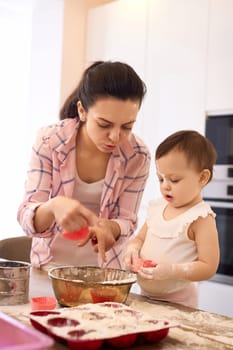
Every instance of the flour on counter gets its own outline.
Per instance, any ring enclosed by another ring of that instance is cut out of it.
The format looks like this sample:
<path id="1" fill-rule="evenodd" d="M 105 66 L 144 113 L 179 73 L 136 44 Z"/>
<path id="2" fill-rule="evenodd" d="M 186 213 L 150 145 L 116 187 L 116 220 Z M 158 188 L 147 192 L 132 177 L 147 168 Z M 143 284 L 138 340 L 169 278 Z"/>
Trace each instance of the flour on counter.
<path id="1" fill-rule="evenodd" d="M 192 309 L 183 311 L 168 303 L 160 304 L 154 304 L 140 300 L 133 300 L 129 304 L 132 308 L 146 313 L 158 319 L 167 319 L 170 321 L 176 321 L 181 326 L 170 330 L 169 335 L 180 341 L 184 341 L 187 346 L 189 345 L 198 344 L 198 349 L 203 349 L 203 347 L 211 341 L 213 345 L 212 349 L 220 350 L 221 349 L 233 349 L 233 320 L 224 316 L 215 314 L 207 313 L 203 311 L 199 310 L 192 311 Z"/>

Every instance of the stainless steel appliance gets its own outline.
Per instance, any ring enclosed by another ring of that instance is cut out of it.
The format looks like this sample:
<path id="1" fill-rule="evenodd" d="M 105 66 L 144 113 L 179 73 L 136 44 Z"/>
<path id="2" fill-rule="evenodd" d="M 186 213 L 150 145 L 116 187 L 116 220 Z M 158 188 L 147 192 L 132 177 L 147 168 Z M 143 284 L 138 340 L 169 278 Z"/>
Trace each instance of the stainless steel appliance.
<path id="1" fill-rule="evenodd" d="M 215 147 L 218 154 L 216 164 L 214 167 L 213 178 L 209 184 L 203 189 L 203 197 L 211 206 L 216 215 L 216 221 L 219 235 L 220 251 L 220 262 L 218 270 L 212 280 L 219 282 L 233 285 L 233 112 L 224 115 L 218 114 L 211 114 L 207 115 L 206 124 L 206 136 L 212 143 Z"/>
<path id="2" fill-rule="evenodd" d="M 216 164 L 223 165 L 233 165 L 233 110 L 232 113 L 227 114 L 223 115 L 219 114 L 211 113 L 208 114 L 206 120 L 206 136 L 214 145 L 217 150 L 218 155 Z"/>

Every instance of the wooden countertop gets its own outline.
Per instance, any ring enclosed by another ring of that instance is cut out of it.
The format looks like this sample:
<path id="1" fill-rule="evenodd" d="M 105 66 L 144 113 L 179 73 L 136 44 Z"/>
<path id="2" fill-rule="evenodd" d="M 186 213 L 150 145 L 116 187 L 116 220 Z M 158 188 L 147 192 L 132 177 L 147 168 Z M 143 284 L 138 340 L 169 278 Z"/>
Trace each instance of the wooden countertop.
<path id="1" fill-rule="evenodd" d="M 179 323 L 179 327 L 171 328 L 167 337 L 161 342 L 147 345 L 134 346 L 129 349 L 136 350 L 151 350 L 153 349 L 160 350 L 226 350 L 233 349 L 233 318 L 228 317 L 199 310 L 185 307 L 175 304 L 150 300 L 140 295 L 131 293 L 128 298 L 126 303 L 131 307 L 149 314 L 156 319 L 162 319 Z M 33 269 L 30 278 L 30 288 L 29 297 L 45 295 L 53 295 L 51 283 L 45 272 L 41 272 Z M 0 306 L 0 311 L 4 312 L 26 324 L 30 324 L 28 315 L 31 310 L 30 303 L 29 304 L 10 306 Z M 68 347 L 56 342 L 53 346 L 45 350 L 67 350 Z M 114 348 L 105 346 L 102 349 L 112 349 Z"/>

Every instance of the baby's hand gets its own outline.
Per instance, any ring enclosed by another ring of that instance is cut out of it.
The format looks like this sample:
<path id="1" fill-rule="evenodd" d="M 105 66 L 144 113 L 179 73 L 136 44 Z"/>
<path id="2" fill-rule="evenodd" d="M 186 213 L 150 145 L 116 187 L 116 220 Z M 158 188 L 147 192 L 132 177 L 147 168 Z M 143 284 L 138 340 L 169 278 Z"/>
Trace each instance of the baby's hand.
<path id="1" fill-rule="evenodd" d="M 139 257 L 139 249 L 133 245 L 129 245 L 126 250 L 125 255 L 124 253 L 123 260 L 124 268 L 131 271 L 136 272 L 141 266 L 141 260 Z"/>
<path id="2" fill-rule="evenodd" d="M 143 267 L 147 267 L 145 268 L 152 267 L 156 267 L 157 264 L 155 263 L 151 260 L 144 260 L 142 266 Z"/>
<path id="3" fill-rule="evenodd" d="M 141 277 L 146 279 L 161 280 L 170 279 L 175 278 L 175 264 L 165 263 L 160 263 L 153 267 L 145 267 L 143 266 L 138 272 Z"/>
<path id="4" fill-rule="evenodd" d="M 133 259 L 132 258 L 133 262 L 131 265 L 131 271 L 135 272 L 136 273 L 137 273 L 139 269 L 143 266 L 143 259 L 137 257 Z"/>
<path id="5" fill-rule="evenodd" d="M 133 260 L 133 264 L 131 264 L 131 269 L 132 271 L 137 273 L 142 267 L 148 268 L 149 267 L 154 267 L 157 265 L 151 260 L 144 260 L 140 258 L 136 258 Z"/>

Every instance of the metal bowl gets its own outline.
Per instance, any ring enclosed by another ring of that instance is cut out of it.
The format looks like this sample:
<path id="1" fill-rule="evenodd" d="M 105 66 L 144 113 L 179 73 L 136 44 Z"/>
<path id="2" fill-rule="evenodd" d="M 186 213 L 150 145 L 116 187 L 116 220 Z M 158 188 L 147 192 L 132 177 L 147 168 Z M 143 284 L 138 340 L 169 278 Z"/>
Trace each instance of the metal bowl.
<path id="1" fill-rule="evenodd" d="M 25 262 L 6 260 L 1 260 L 0 263 L 0 305 L 12 305 L 23 304 L 28 302 L 29 283 L 30 271 L 30 264 Z"/>
<path id="2" fill-rule="evenodd" d="M 101 268 L 90 266 L 62 266 L 53 268 L 48 271 L 48 275 L 52 282 L 53 290 L 59 304 L 63 306 L 75 306 L 86 303 L 93 303 L 111 301 L 122 303 L 125 302 L 131 287 L 136 281 L 136 274 L 128 271 L 118 269 L 106 268 Z"/>

